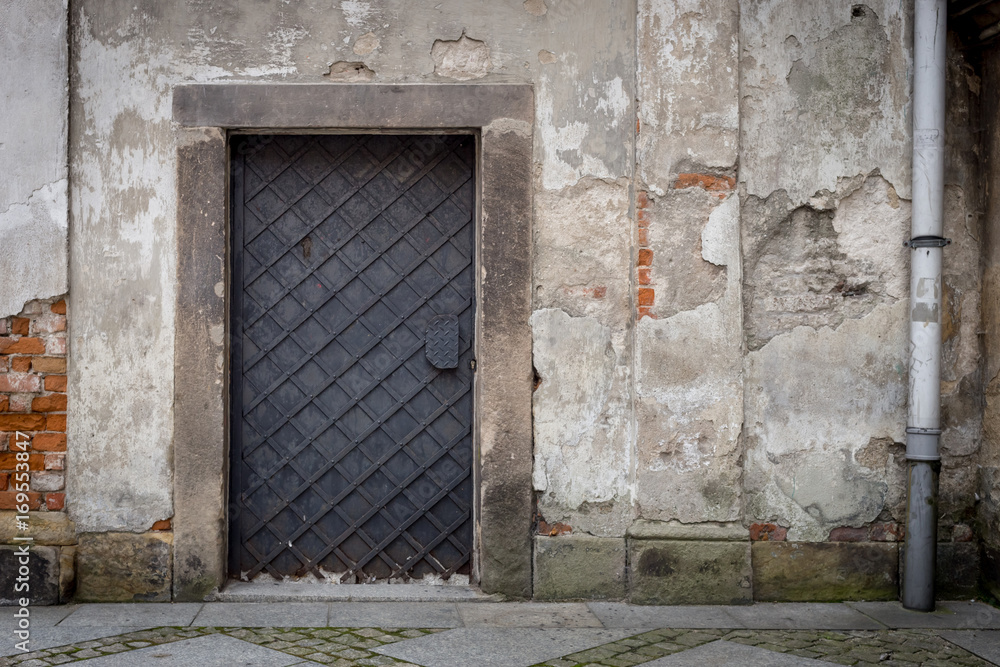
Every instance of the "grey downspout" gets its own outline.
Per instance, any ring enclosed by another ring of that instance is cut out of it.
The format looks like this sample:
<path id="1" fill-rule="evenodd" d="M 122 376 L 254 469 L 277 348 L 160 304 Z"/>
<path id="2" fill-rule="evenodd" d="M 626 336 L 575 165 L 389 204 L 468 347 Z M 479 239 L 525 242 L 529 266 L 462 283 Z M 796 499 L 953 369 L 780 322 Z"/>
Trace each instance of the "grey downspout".
<path id="1" fill-rule="evenodd" d="M 947 0 L 914 0 L 914 38 L 912 202 L 911 247 L 909 400 L 906 445 L 908 496 L 902 599 L 903 606 L 912 610 L 930 611 L 934 610 L 936 553 L 938 472 L 940 467 L 939 441 L 941 432 L 940 402 L 942 272 L 943 247 L 950 242 L 943 238 L 944 139 Z"/>

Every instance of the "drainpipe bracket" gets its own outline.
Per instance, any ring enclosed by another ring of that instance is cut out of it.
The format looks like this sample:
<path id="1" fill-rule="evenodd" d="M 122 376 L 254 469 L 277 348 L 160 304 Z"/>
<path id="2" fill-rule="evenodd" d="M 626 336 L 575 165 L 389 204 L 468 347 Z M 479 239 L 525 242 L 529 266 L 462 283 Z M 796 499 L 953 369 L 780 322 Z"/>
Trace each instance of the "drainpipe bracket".
<path id="1" fill-rule="evenodd" d="M 903 242 L 903 245 L 912 249 L 925 248 L 942 248 L 951 244 L 953 239 L 937 236 L 918 236 Z"/>

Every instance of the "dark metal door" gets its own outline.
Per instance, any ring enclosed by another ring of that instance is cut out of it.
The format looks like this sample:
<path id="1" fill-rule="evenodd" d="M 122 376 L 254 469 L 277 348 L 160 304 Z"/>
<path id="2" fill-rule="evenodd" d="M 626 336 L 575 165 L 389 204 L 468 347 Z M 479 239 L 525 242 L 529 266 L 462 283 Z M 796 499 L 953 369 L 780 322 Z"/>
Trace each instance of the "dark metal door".
<path id="1" fill-rule="evenodd" d="M 465 135 L 376 135 L 258 136 L 232 137 L 232 441 L 230 573 L 247 580 L 264 571 L 276 577 L 336 573 L 344 582 L 468 573 L 471 549 L 474 296 L 474 137 Z"/>

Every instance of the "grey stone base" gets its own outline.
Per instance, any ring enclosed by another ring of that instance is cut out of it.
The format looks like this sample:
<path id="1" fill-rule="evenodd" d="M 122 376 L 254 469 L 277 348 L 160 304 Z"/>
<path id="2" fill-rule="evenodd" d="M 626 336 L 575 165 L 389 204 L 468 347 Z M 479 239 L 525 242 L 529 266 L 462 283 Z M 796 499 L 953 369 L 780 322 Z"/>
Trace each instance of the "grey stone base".
<path id="1" fill-rule="evenodd" d="M 875 542 L 830 542 L 822 543 L 768 542 L 753 543 L 753 565 L 754 599 L 758 601 L 793 601 L 828 602 L 846 600 L 895 600 L 898 596 L 899 575 L 897 543 Z"/>
<path id="2" fill-rule="evenodd" d="M 626 589 L 626 547 L 624 538 L 604 538 L 581 535 L 567 535 L 556 537 L 537 536 L 535 540 L 534 557 L 534 595 L 535 599 L 556 600 L 588 599 L 595 600 L 613 600 L 625 598 Z"/>
<path id="3" fill-rule="evenodd" d="M 155 532 L 142 534 L 124 533 L 85 533 L 80 535 L 77 551 L 77 587 L 75 601 L 83 602 L 170 601 L 172 579 L 171 556 L 172 534 Z"/>
<path id="4" fill-rule="evenodd" d="M 632 539 L 629 543 L 629 602 L 636 604 L 752 604 L 751 573 L 751 546 L 749 542 L 701 541 L 644 539 Z"/>
<path id="5" fill-rule="evenodd" d="M 966 599 L 976 597 L 979 592 L 979 580 L 980 562 L 979 545 L 973 542 L 938 543 L 936 574 L 936 598 L 944 600 Z M 902 559 L 903 548 L 899 551 Z M 902 560 L 900 569 L 902 577 Z"/>
<path id="6" fill-rule="evenodd" d="M 27 581 L 24 581 L 20 571 L 21 564 L 20 547 L 12 545 L 0 545 L 0 606 L 19 606 L 20 598 L 27 598 L 30 606 L 41 606 L 54 605 L 66 601 L 72 589 L 63 590 L 61 583 L 61 558 L 60 547 L 32 545 L 28 550 Z M 27 591 L 22 589 L 27 583 Z"/>
<path id="7" fill-rule="evenodd" d="M 996 601 L 1000 601 L 1000 548 L 996 548 L 983 543 L 981 551 L 981 558 L 980 581 L 982 591 L 991 597 Z"/>

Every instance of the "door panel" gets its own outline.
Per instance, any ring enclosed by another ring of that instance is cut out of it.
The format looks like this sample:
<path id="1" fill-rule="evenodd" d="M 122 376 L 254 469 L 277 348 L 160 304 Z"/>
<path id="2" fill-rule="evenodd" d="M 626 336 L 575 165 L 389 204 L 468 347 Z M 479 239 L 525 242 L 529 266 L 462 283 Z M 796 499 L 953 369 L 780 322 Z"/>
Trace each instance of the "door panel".
<path id="1" fill-rule="evenodd" d="M 472 541 L 472 377 L 475 310 L 473 136 L 413 135 L 234 136 L 232 143 L 232 440 L 230 573 L 249 580 L 264 571 L 275 577 L 336 574 L 346 582 L 468 573 Z"/>

